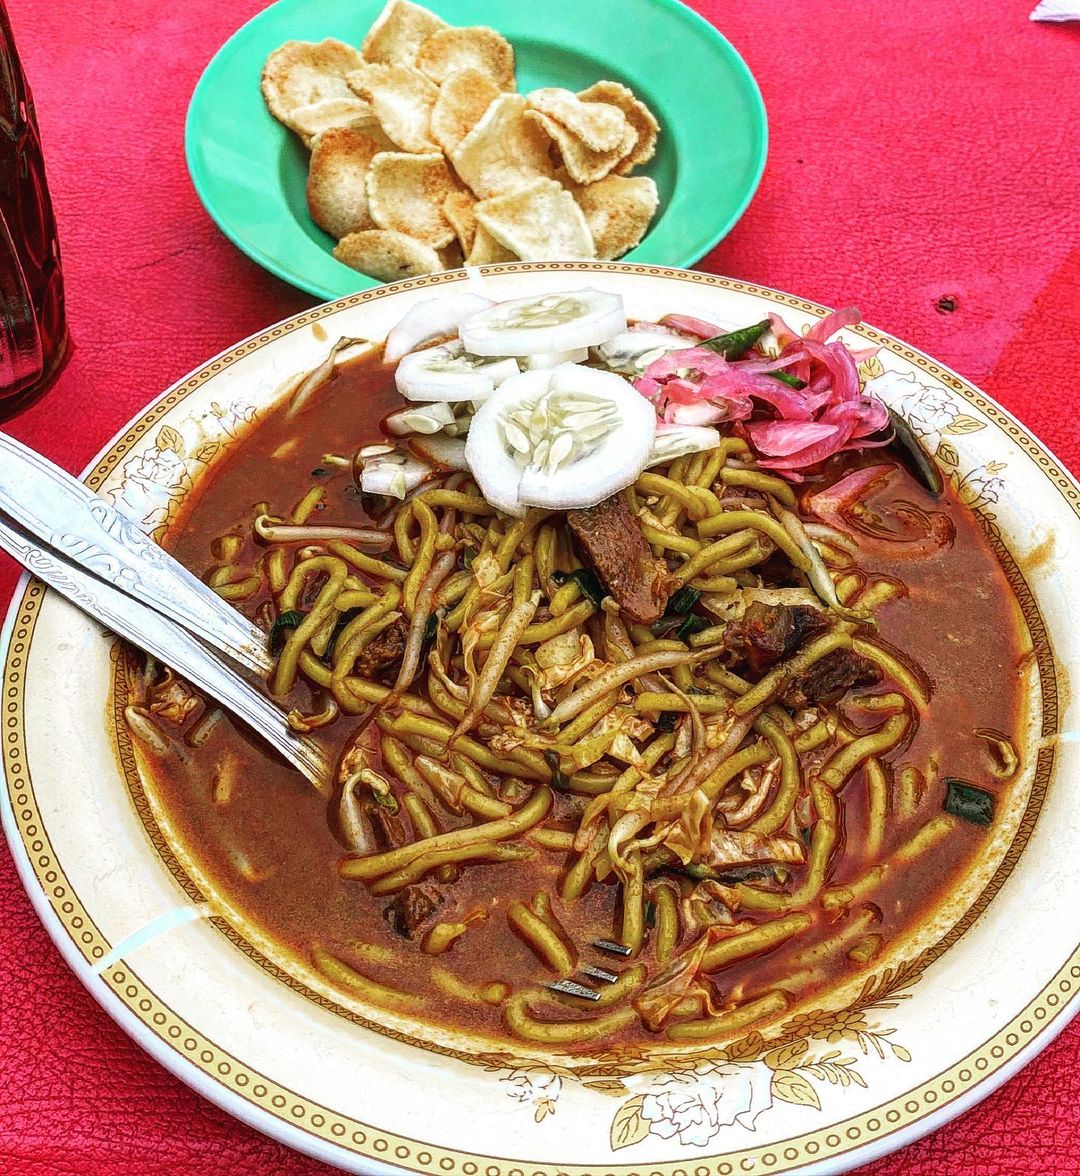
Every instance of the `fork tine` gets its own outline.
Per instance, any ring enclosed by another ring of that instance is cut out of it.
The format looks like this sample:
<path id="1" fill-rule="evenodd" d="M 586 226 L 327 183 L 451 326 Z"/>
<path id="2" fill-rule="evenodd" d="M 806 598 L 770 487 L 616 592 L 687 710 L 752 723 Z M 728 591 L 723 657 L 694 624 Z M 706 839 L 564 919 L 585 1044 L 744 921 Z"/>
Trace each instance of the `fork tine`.
<path id="1" fill-rule="evenodd" d="M 562 979 L 543 985 L 550 990 L 564 995 L 568 995 L 592 1001 L 600 1000 L 600 994 L 595 990 L 573 980 L 567 979 Z"/>
<path id="2" fill-rule="evenodd" d="M 578 969 L 580 973 L 594 980 L 600 981 L 607 984 L 614 984 L 619 978 L 619 974 L 597 966 L 585 964 Z"/>
<path id="3" fill-rule="evenodd" d="M 632 953 L 632 949 L 628 946 L 605 939 L 600 939 L 592 942 L 592 946 L 609 953 L 623 957 L 629 957 Z"/>

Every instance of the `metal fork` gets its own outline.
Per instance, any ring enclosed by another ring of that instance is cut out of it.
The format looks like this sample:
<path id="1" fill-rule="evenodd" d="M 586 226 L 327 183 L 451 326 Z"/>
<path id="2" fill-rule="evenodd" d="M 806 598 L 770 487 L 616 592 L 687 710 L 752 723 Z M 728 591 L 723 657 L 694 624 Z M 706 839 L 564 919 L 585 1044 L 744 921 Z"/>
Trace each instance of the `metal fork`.
<path id="1" fill-rule="evenodd" d="M 592 1001 L 600 1000 L 600 991 L 578 980 L 571 978 L 564 978 L 544 985 L 548 989 L 563 995 L 568 995 Z M 608 985 L 613 984 L 620 978 L 620 974 L 609 969 L 590 964 L 581 964 L 577 970 L 578 974 L 590 980 Z M 632 949 L 624 945 L 611 940 L 601 939 L 592 942 L 591 946 L 610 955 L 626 958 L 632 954 Z"/>

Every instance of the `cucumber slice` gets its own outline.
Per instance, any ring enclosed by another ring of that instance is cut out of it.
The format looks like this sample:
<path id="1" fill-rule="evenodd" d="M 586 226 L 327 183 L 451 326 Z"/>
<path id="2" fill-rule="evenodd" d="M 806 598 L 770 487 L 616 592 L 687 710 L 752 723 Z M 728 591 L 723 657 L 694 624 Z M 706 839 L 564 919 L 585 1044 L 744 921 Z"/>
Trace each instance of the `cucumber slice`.
<path id="1" fill-rule="evenodd" d="M 525 356 L 568 351 L 596 346 L 626 330 L 626 318 L 622 298 L 616 295 L 588 288 L 582 290 L 548 294 L 498 303 L 469 317 L 460 325 L 459 332 L 465 348 L 475 355 Z"/>
<path id="2" fill-rule="evenodd" d="M 460 342 L 455 341 L 408 354 L 398 364 L 395 381 L 398 390 L 406 399 L 425 402 L 483 401 L 506 379 L 518 373 L 518 365 L 515 359 L 473 355 L 466 352 Z"/>
<path id="3" fill-rule="evenodd" d="M 395 363 L 405 355 L 426 343 L 452 334 L 463 320 L 492 304 L 491 300 L 475 294 L 464 293 L 425 300 L 414 305 L 389 333 L 384 349 L 384 362 Z"/>
<path id="4" fill-rule="evenodd" d="M 573 364 L 525 372 L 507 381 L 476 411 L 466 444 L 468 464 L 487 500 L 506 513 L 520 516 L 528 506 L 562 509 L 591 506 L 632 483 L 644 467 L 655 439 L 656 419 L 652 406 L 618 375 Z"/>

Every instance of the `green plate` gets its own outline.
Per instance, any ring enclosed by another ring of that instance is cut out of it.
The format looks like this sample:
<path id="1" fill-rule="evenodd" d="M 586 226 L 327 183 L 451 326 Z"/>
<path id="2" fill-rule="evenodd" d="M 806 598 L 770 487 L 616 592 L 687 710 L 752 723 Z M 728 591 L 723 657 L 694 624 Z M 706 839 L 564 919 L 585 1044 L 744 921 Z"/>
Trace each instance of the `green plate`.
<path id="1" fill-rule="evenodd" d="M 554 85 L 579 90 L 602 78 L 623 82 L 648 104 L 663 128 L 655 158 L 640 172 L 653 176 L 660 193 L 660 208 L 648 234 L 625 260 L 685 267 L 699 260 L 732 228 L 756 190 L 767 156 L 767 121 L 762 98 L 749 69 L 730 43 L 704 19 L 675 0 L 545 0 L 544 4 L 501 0 L 432 0 L 428 6 L 451 24 L 494 26 L 513 43 L 517 58 L 519 91 Z M 187 164 L 198 196 L 217 225 L 244 253 L 279 277 L 325 300 L 340 297 L 379 284 L 333 258 L 334 241 L 311 221 L 306 205 L 307 152 L 297 138 L 274 120 L 264 106 L 259 84 L 264 58 L 286 40 L 336 38 L 358 45 L 383 5 L 382 0 L 280 0 L 244 25 L 216 54 L 197 85 L 189 107 L 185 136 Z"/>

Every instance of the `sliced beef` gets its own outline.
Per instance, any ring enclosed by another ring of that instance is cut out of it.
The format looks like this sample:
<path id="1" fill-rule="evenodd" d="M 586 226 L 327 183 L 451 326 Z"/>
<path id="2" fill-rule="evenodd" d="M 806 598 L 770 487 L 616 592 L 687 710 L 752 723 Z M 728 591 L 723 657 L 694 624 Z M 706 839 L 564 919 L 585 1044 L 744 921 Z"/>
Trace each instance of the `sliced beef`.
<path id="1" fill-rule="evenodd" d="M 675 586 L 674 578 L 663 563 L 653 557 L 639 526 L 623 494 L 619 493 L 592 507 L 568 511 L 567 521 L 585 560 L 620 607 L 632 621 L 645 625 L 652 624 L 663 615 L 669 597 Z"/>
<path id="2" fill-rule="evenodd" d="M 839 649 L 816 663 L 803 673 L 795 677 L 782 695 L 782 700 L 787 706 L 797 709 L 821 703 L 837 702 L 848 690 L 858 686 L 875 685 L 881 681 L 881 672 L 873 662 L 852 650 Z"/>
<path id="3" fill-rule="evenodd" d="M 829 621 L 822 611 L 808 605 L 771 605 L 755 600 L 748 606 L 742 619 L 729 626 L 724 643 L 743 660 L 754 674 L 760 676 L 776 662 L 794 653 L 805 643 L 829 627 Z"/>
<path id="4" fill-rule="evenodd" d="M 361 651 L 357 658 L 355 670 L 361 677 L 371 680 L 388 679 L 396 675 L 406 646 L 408 627 L 404 619 L 399 618 Z"/>
<path id="5" fill-rule="evenodd" d="M 391 929 L 400 936 L 410 940 L 414 938 L 422 924 L 431 917 L 442 899 L 442 895 L 430 885 L 420 883 L 407 886 L 397 893 L 384 910 L 384 915 Z"/>

